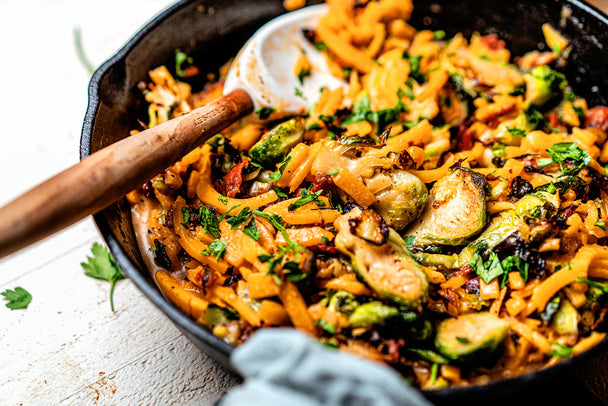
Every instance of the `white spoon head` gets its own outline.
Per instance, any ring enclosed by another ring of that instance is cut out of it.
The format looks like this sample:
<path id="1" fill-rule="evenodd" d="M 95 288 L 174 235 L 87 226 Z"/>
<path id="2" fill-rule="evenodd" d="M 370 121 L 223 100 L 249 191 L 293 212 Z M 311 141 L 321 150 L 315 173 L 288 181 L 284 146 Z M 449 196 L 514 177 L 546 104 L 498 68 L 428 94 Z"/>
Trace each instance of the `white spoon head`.
<path id="1" fill-rule="evenodd" d="M 243 47 L 235 59 L 226 78 L 224 89 L 225 94 L 237 88 L 247 91 L 253 101 L 256 110 L 263 107 L 271 107 L 286 115 L 303 114 L 311 107 L 318 98 L 323 87 L 333 90 L 339 87 L 347 88 L 347 83 L 331 74 L 324 55 L 320 52 L 303 36 L 302 29 L 315 29 L 320 18 L 328 12 L 327 5 L 320 5 L 307 7 L 285 14 L 270 21 L 260 28 Z M 303 49 L 312 66 L 311 75 L 304 78 L 302 85 L 295 71 L 296 62 L 300 57 Z"/>

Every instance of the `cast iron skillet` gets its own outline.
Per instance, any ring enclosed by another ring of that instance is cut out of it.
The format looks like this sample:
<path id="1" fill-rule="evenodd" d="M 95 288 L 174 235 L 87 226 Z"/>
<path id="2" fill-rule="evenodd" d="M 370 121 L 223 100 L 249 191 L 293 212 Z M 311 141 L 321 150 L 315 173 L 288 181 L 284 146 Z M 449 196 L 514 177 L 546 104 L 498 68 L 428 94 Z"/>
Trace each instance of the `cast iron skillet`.
<path id="1" fill-rule="evenodd" d="M 176 3 L 144 26 L 122 49 L 95 72 L 89 87 L 89 103 L 83 126 L 80 149 L 82 159 L 99 149 L 127 136 L 130 130 L 138 127 L 137 118 L 145 118 L 143 98 L 137 87 L 138 81 L 147 80 L 147 70 L 163 64 L 172 66 L 174 49 L 179 48 L 192 55 L 203 72 L 214 71 L 238 51 L 249 36 L 266 21 L 284 12 L 281 0 L 195 0 Z M 549 21 L 571 40 L 573 50 L 565 72 L 576 92 L 587 99 L 591 106 L 598 104 L 608 105 L 608 82 L 605 78 L 608 55 L 608 17 L 588 4 L 577 0 L 545 1 L 499 0 L 474 1 L 437 0 L 433 3 L 421 0 L 416 2 L 412 23 L 418 29 L 444 29 L 449 37 L 460 31 L 468 36 L 475 31 L 485 34 L 496 33 L 506 41 L 514 56 L 545 47 L 540 26 Z M 147 297 L 172 320 L 175 325 L 198 347 L 226 366 L 232 347 L 214 336 L 209 331 L 186 316 L 161 294 L 153 282 L 141 259 L 131 223 L 129 204 L 123 199 L 93 217 L 111 251 L 126 274 Z M 427 392 L 426 396 L 437 402 L 452 400 L 463 397 L 496 396 L 511 392 L 511 400 L 517 393 L 529 400 L 531 395 L 521 391 L 531 384 L 551 379 L 553 383 L 575 364 L 607 351 L 608 339 L 592 350 L 550 368 L 504 381 L 493 382 L 486 385 Z M 193 83 L 194 88 L 200 87 L 203 83 Z"/>

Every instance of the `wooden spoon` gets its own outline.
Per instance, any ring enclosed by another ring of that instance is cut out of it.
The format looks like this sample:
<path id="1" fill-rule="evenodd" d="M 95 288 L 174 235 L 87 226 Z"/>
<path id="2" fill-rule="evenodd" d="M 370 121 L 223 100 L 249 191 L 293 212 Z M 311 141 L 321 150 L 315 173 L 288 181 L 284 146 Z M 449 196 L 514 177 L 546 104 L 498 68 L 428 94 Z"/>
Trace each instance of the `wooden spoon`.
<path id="1" fill-rule="evenodd" d="M 223 97 L 213 102 L 167 122 L 121 140 L 97 152 L 18 197 L 0 209 L 0 258 L 12 253 L 60 230 L 91 214 L 101 210 L 170 166 L 190 151 L 239 119 L 264 106 L 272 107 L 287 115 L 302 114 L 317 99 L 322 86 L 333 89 L 346 84 L 331 75 L 323 57 L 308 42 L 301 33 L 302 28 L 314 27 L 319 18 L 328 11 L 324 4 L 288 13 L 269 22 L 256 32 L 239 53 L 226 79 Z M 301 85 L 293 71 L 302 50 L 306 52 L 315 68 Z"/>

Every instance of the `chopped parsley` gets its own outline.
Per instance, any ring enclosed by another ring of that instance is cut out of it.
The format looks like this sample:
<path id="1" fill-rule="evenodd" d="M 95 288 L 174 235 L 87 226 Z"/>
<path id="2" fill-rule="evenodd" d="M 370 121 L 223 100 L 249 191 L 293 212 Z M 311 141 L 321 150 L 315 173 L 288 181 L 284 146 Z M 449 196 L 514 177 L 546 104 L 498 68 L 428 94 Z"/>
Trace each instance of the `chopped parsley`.
<path id="1" fill-rule="evenodd" d="M 314 44 L 314 48 L 319 51 L 324 51 L 328 50 L 328 48 L 326 44 L 322 41 L 320 41 L 315 43 Z"/>
<path id="2" fill-rule="evenodd" d="M 193 59 L 190 57 L 185 53 L 179 49 L 175 49 L 175 71 L 177 76 L 183 79 L 186 75 L 186 71 L 183 67 L 184 63 L 191 64 L 193 63 Z"/>
<path id="3" fill-rule="evenodd" d="M 231 225 L 231 229 L 233 229 L 233 230 L 237 228 L 248 221 L 251 217 L 252 213 L 249 211 L 249 207 L 244 207 L 238 214 L 227 219 L 226 222 Z"/>
<path id="4" fill-rule="evenodd" d="M 294 90 L 294 94 L 299 97 L 304 97 L 302 89 L 301 89 L 297 87 L 295 87 Z"/>
<path id="5" fill-rule="evenodd" d="M 529 264 L 521 259 L 520 257 L 516 256 L 508 256 L 501 261 L 501 265 L 506 275 L 510 272 L 518 271 L 523 281 L 527 282 L 528 278 L 529 268 Z"/>
<path id="6" fill-rule="evenodd" d="M 271 107 L 262 107 L 254 112 L 258 115 L 261 120 L 264 120 L 270 117 L 271 114 L 276 111 L 276 109 Z"/>
<path id="7" fill-rule="evenodd" d="M 190 211 L 188 207 L 182 207 L 181 211 L 182 213 L 183 220 L 182 224 L 185 228 L 186 227 L 190 220 Z"/>
<path id="8" fill-rule="evenodd" d="M 436 40 L 441 40 L 445 38 L 446 36 L 446 32 L 442 30 L 437 30 L 433 32 L 433 39 Z"/>
<path id="9" fill-rule="evenodd" d="M 596 226 L 602 229 L 603 230 L 607 229 L 605 227 L 605 222 L 603 221 L 598 221 L 595 223 L 595 227 Z"/>
<path id="10" fill-rule="evenodd" d="M 279 187 L 274 187 L 273 189 L 278 197 L 283 198 L 287 198 L 289 197 L 287 193 L 283 192 Z"/>
<path id="11" fill-rule="evenodd" d="M 291 156 L 287 156 L 279 165 L 278 170 L 278 172 L 274 172 L 269 175 L 269 180 L 272 182 L 278 181 L 281 177 L 282 176 L 287 165 L 290 161 L 291 160 Z"/>
<path id="12" fill-rule="evenodd" d="M 91 257 L 86 257 L 88 262 L 80 264 L 85 271 L 85 275 L 97 279 L 104 280 L 110 283 L 110 294 L 109 292 L 111 310 L 114 311 L 113 293 L 116 282 L 126 277 L 115 261 L 113 257 L 105 247 L 98 243 L 94 243 L 91 249 L 93 256 Z"/>
<path id="13" fill-rule="evenodd" d="M 576 142 L 563 142 L 552 145 L 547 151 L 551 158 L 544 158 L 537 161 L 539 166 L 542 168 L 552 163 L 556 163 L 560 165 L 563 175 L 568 175 L 578 171 L 590 162 L 590 158 L 588 153 L 578 147 Z M 576 166 L 574 168 L 564 170 L 563 162 L 568 162 Z"/>
<path id="14" fill-rule="evenodd" d="M 464 337 L 462 337 L 456 336 L 456 340 L 461 343 L 466 344 L 470 343 L 470 340 L 468 338 Z"/>
<path id="15" fill-rule="evenodd" d="M 255 221 L 252 218 L 248 225 L 243 228 L 243 232 L 247 235 L 253 239 L 257 241 L 261 238 L 261 235 L 256 225 Z"/>
<path id="16" fill-rule="evenodd" d="M 321 201 L 318 199 L 322 191 L 314 192 L 307 192 L 306 189 L 302 189 L 301 194 L 302 197 L 297 200 L 293 203 L 288 206 L 288 211 L 292 211 L 309 203 L 314 202 L 320 207 L 325 206 L 325 202 Z"/>
<path id="17" fill-rule="evenodd" d="M 587 284 L 600 290 L 603 294 L 607 294 L 608 292 L 608 286 L 605 284 L 597 282 L 584 278 L 577 278 L 576 281 L 579 282 L 583 282 Z"/>
<path id="18" fill-rule="evenodd" d="M 209 243 L 208 249 L 202 251 L 201 254 L 208 256 L 215 255 L 216 257 L 216 261 L 219 261 L 225 254 L 225 252 L 228 242 L 217 239 L 210 244 Z"/>
<path id="19" fill-rule="evenodd" d="M 205 232 L 210 235 L 216 238 L 220 238 L 219 221 L 216 215 L 215 211 L 204 205 L 199 208 L 199 223 L 202 227 Z"/>
<path id="20" fill-rule="evenodd" d="M 341 169 L 337 169 L 327 174 L 329 176 L 333 176 L 338 174 L 339 172 L 340 174 Z"/>
<path id="21" fill-rule="evenodd" d="M 482 257 L 476 253 L 472 258 L 469 264 L 480 278 L 488 285 L 494 278 L 503 275 L 504 271 L 501 265 L 501 263 L 495 252 L 491 252 L 489 256 L 487 261 L 484 262 Z"/>
<path id="22" fill-rule="evenodd" d="M 301 85 L 303 85 L 304 79 L 304 78 L 309 76 L 311 75 L 311 71 L 307 69 L 301 69 L 298 74 L 297 76 L 299 81 Z"/>
<path id="23" fill-rule="evenodd" d="M 524 130 L 516 128 L 509 128 L 508 126 L 507 131 L 508 133 L 517 136 L 526 136 L 526 132 Z"/>
<path id="24" fill-rule="evenodd" d="M 550 356 L 554 356 L 558 358 L 566 358 L 572 355 L 574 351 L 575 350 L 571 347 L 556 342 L 552 344 L 552 350 L 547 354 Z"/>
<path id="25" fill-rule="evenodd" d="M 32 299 L 32 297 L 30 293 L 21 287 L 17 287 L 12 290 L 8 289 L 1 293 L 0 293 L 8 302 L 4 305 L 8 308 L 12 310 L 23 309 L 27 308 Z"/>
<path id="26" fill-rule="evenodd" d="M 225 205 L 229 204 L 228 203 L 228 197 L 222 195 L 217 198 L 218 200 L 219 201 Z"/>

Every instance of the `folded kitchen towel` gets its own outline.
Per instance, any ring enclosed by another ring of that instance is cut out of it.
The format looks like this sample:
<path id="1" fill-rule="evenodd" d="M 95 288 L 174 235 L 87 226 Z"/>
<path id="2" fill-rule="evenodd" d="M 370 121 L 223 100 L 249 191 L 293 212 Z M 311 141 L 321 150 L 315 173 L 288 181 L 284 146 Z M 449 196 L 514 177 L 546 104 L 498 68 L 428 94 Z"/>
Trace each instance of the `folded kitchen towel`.
<path id="1" fill-rule="evenodd" d="M 410 386 L 400 375 L 390 368 L 323 345 L 292 329 L 264 329 L 257 332 L 245 343 L 234 351 L 231 357 L 231 363 L 245 379 L 243 384 L 233 389 L 221 399 L 219 406 L 270 405 L 313 406 L 327 405 L 336 406 L 394 406 L 401 405 L 422 406 L 431 405 L 418 391 Z"/>

